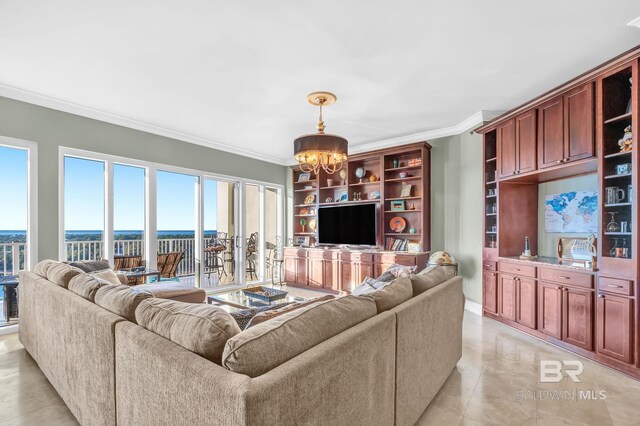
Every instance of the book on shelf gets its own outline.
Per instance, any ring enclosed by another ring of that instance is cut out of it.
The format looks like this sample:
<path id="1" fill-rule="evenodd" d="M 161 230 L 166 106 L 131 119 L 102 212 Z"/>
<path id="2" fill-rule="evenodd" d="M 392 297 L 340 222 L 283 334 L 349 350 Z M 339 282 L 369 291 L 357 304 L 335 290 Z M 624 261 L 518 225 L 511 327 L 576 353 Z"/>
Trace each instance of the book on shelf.
<path id="1" fill-rule="evenodd" d="M 387 237 L 385 246 L 386 250 L 393 251 L 405 251 L 407 250 L 408 240 L 394 238 L 392 237 Z"/>

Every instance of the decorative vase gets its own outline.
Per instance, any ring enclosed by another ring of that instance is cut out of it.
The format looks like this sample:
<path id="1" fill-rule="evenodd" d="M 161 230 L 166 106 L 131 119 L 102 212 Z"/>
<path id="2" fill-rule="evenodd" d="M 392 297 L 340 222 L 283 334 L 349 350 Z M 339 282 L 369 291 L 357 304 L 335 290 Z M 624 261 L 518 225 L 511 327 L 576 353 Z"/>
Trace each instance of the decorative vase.
<path id="1" fill-rule="evenodd" d="M 393 168 L 398 168 L 399 166 L 399 161 L 398 159 L 394 159 L 393 162 Z"/>
<path id="2" fill-rule="evenodd" d="M 329 187 L 333 186 L 333 181 L 334 183 L 333 179 L 327 179 L 327 186 Z"/>
<path id="3" fill-rule="evenodd" d="M 376 182 L 378 180 L 377 176 L 372 174 L 370 177 L 370 182 Z"/>
<path id="4" fill-rule="evenodd" d="M 411 234 L 415 234 L 416 232 L 416 230 L 412 225 L 409 229 L 409 233 Z"/>

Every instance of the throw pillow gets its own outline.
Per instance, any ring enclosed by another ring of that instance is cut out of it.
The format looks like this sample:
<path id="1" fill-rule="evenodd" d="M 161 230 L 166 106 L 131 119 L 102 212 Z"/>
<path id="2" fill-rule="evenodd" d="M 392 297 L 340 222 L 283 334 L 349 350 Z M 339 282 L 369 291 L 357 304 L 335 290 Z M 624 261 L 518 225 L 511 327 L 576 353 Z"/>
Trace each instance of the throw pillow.
<path id="1" fill-rule="evenodd" d="M 304 307 L 312 305 L 316 303 L 325 301 L 330 300 L 336 297 L 332 295 L 327 295 L 321 297 L 315 298 L 304 302 L 298 303 L 288 304 L 287 306 L 281 307 L 277 309 L 264 311 L 257 314 L 250 320 L 245 329 L 252 327 L 256 325 L 267 321 L 284 314 Z"/>
<path id="2" fill-rule="evenodd" d="M 378 290 L 367 295 L 369 297 L 373 298 L 376 304 L 378 314 L 391 309 L 410 299 L 413 295 L 413 290 L 411 282 L 407 277 L 399 277 L 391 283 Z"/>
<path id="3" fill-rule="evenodd" d="M 110 268 L 109 261 L 107 260 L 97 260 L 93 261 L 88 261 L 66 262 L 66 263 L 83 271 L 88 273 L 108 269 Z"/>
<path id="4" fill-rule="evenodd" d="M 236 322 L 241 330 L 247 329 L 247 326 L 253 317 L 262 312 L 281 308 L 284 305 L 288 305 L 295 302 L 291 302 L 270 306 L 266 306 L 241 310 L 229 313 Z"/>
<path id="5" fill-rule="evenodd" d="M 417 266 L 413 265 L 414 266 L 409 266 L 397 264 L 393 264 L 386 270 L 396 278 L 401 277 L 407 277 L 411 274 L 416 272 Z"/>
<path id="6" fill-rule="evenodd" d="M 95 295 L 94 302 L 99 306 L 134 323 L 136 322 L 135 311 L 139 304 L 145 299 L 153 297 L 150 293 L 137 291 L 129 286 L 117 285 L 108 285 L 98 289 Z"/>
<path id="7" fill-rule="evenodd" d="M 83 273 L 75 276 L 69 282 L 68 289 L 72 292 L 87 300 L 94 302 L 95 299 L 95 295 L 100 288 L 107 285 L 111 285 L 112 284 L 92 274 Z"/>
<path id="8" fill-rule="evenodd" d="M 113 285 L 120 285 L 122 284 L 120 280 L 114 271 L 110 269 L 106 269 L 98 271 L 94 272 L 91 272 L 90 275 L 108 282 Z"/>
<path id="9" fill-rule="evenodd" d="M 138 306 L 135 313 L 136 319 L 139 325 L 179 345 L 192 352 L 220 365 L 225 345 L 228 339 L 238 334 L 241 330 L 229 313 L 219 306 L 204 304 L 196 304 L 158 299 L 147 299 Z"/>
<path id="10" fill-rule="evenodd" d="M 365 277 L 365 281 L 361 284 L 356 287 L 352 290 L 351 294 L 357 296 L 368 294 L 373 292 L 377 290 L 367 282 L 366 278 Z"/>
<path id="11" fill-rule="evenodd" d="M 448 280 L 447 271 L 442 266 L 433 266 L 428 268 L 427 268 L 416 275 L 410 275 L 409 277 L 412 285 L 414 297 L 429 290 L 430 289 Z"/>

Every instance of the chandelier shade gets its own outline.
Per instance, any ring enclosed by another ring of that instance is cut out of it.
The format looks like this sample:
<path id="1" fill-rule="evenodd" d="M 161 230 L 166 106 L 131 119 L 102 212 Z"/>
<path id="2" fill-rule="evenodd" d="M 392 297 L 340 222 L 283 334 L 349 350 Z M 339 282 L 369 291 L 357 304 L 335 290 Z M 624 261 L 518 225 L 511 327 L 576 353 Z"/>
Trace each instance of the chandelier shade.
<path id="1" fill-rule="evenodd" d="M 302 171 L 317 173 L 321 169 L 330 174 L 332 174 L 341 169 L 343 164 L 348 158 L 348 141 L 343 137 L 324 133 L 324 123 L 322 119 L 322 107 L 334 103 L 337 98 L 332 94 L 328 92 L 315 92 L 307 96 L 308 102 L 313 105 L 319 106 L 320 110 L 320 114 L 317 126 L 318 133 L 301 136 L 294 140 L 294 156 Z"/>

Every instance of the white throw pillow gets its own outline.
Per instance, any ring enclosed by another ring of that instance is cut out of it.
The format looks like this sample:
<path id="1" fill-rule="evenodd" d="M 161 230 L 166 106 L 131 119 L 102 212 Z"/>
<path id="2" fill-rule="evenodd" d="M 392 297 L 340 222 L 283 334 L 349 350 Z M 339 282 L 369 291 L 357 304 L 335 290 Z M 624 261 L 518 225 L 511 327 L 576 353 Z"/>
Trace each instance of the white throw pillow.
<path id="1" fill-rule="evenodd" d="M 101 271 L 91 272 L 90 275 L 108 282 L 109 283 L 113 285 L 120 285 L 122 284 L 118 277 L 113 270 L 109 269 L 106 269 Z"/>

